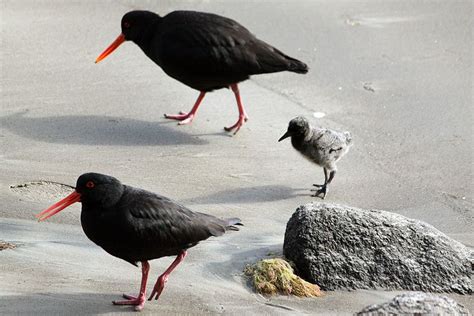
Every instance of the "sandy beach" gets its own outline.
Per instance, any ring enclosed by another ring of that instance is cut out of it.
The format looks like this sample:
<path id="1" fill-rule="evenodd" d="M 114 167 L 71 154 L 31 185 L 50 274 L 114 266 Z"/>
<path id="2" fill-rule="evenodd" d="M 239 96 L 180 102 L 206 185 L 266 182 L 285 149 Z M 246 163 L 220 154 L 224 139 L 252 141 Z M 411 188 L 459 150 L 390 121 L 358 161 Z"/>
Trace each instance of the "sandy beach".
<path id="1" fill-rule="evenodd" d="M 310 196 L 311 184 L 323 182 L 323 171 L 298 155 L 288 142 L 277 143 L 291 118 L 304 114 L 313 124 L 352 132 L 355 144 L 338 165 L 338 173 L 325 200 L 362 208 L 382 209 L 426 222 L 469 247 L 474 247 L 472 92 L 473 5 L 471 1 L 273 1 L 13 1 L 1 0 L 0 201 L 0 240 L 18 244 L 17 248 L 0 251 L 0 314 L 101 314 L 134 313 L 133 308 L 113 306 L 110 302 L 124 293 L 135 294 L 139 289 L 140 269 L 113 257 L 87 239 L 81 228 L 79 203 L 44 223 L 36 223 L 34 215 L 67 194 L 69 188 L 43 181 L 73 185 L 80 174 L 91 171 L 114 175 L 124 183 L 166 195 L 193 209 L 220 217 L 239 216 L 246 225 L 239 231 L 199 243 L 172 275 L 159 301 L 146 302 L 144 314 L 300 314 L 349 315 L 370 304 L 384 302 L 405 291 L 364 290 L 327 292 L 323 298 L 303 299 L 283 296 L 267 298 L 254 293 L 243 274 L 244 266 L 266 256 L 281 254 L 286 223 L 298 206 L 317 199 Z M 181 9 L 211 12 L 236 19 L 258 37 L 310 65 L 309 74 L 281 73 L 255 76 L 239 86 L 250 119 L 233 138 L 222 129 L 235 121 L 237 114 L 233 93 L 224 89 L 207 95 L 192 125 L 179 126 L 162 115 L 189 109 L 199 93 L 170 78 L 132 43 L 126 43 L 104 61 L 94 65 L 95 58 L 119 35 L 121 15 L 133 9 L 145 9 L 162 14 Z M 149 287 L 173 259 L 152 260 Z M 449 294 L 454 299 L 474 311 L 473 297 Z"/>

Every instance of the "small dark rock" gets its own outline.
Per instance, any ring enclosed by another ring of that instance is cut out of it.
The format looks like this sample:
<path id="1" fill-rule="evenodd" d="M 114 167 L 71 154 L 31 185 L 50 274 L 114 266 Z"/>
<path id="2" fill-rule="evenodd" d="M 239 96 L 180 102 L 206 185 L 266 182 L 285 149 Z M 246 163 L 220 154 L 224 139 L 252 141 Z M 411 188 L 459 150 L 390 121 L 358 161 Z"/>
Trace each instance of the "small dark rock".
<path id="1" fill-rule="evenodd" d="M 381 288 L 395 290 L 401 289 L 432 292 L 454 292 L 462 294 L 472 294 L 472 278 L 473 261 L 472 252 L 462 244 L 450 238 L 430 225 L 393 213 L 377 210 L 365 210 L 339 205 L 320 203 L 301 205 L 292 216 L 287 225 L 284 244 L 284 256 L 295 263 L 299 275 L 310 282 L 318 284 L 325 290 L 350 289 L 376 289 Z"/>
<path id="2" fill-rule="evenodd" d="M 0 251 L 8 249 L 13 249 L 17 247 L 16 245 L 8 242 L 2 241 L 0 239 Z"/>
<path id="3" fill-rule="evenodd" d="M 372 83 L 364 83 L 363 86 L 364 89 L 370 92 L 375 92 L 375 90 L 372 85 Z"/>
<path id="4" fill-rule="evenodd" d="M 366 307 L 355 315 L 359 315 L 357 316 L 388 315 L 470 315 L 468 310 L 462 305 L 448 297 L 419 292 L 415 292 L 413 293 L 407 293 L 394 297 L 391 301 L 380 304 L 372 305 Z"/>

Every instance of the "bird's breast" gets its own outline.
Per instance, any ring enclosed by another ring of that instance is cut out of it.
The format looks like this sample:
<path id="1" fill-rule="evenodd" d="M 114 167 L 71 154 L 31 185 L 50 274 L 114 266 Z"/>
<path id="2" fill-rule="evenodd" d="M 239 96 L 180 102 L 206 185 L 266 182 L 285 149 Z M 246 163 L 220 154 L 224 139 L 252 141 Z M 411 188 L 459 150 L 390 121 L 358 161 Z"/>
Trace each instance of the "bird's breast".
<path id="1" fill-rule="evenodd" d="M 101 210 L 91 209 L 82 210 L 81 215 L 81 225 L 86 236 L 92 241 L 98 245 L 101 246 L 109 240 L 115 238 L 115 231 L 112 227 L 113 223 L 108 222 L 102 217 Z"/>

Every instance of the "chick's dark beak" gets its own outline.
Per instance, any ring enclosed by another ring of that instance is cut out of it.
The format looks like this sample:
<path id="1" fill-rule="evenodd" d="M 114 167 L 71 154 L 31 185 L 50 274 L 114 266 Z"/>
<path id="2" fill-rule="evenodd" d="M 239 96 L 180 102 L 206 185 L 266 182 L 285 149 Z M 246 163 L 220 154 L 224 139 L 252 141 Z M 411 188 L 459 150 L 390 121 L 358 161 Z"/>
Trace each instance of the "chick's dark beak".
<path id="1" fill-rule="evenodd" d="M 278 141 L 279 142 L 291 136 L 291 134 L 288 130 Z"/>

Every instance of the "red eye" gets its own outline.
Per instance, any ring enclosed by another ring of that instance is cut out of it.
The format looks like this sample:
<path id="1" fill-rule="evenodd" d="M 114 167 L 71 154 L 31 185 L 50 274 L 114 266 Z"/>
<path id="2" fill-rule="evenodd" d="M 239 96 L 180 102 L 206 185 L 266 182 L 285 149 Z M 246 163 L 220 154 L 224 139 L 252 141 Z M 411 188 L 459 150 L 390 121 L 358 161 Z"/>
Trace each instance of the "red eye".
<path id="1" fill-rule="evenodd" d="M 124 22 L 123 26 L 125 27 L 123 28 L 129 28 L 130 26 L 131 25 L 127 22 Z"/>
<path id="2" fill-rule="evenodd" d="M 86 183 L 86 187 L 89 188 L 94 188 L 95 187 L 95 183 L 93 181 L 89 181 Z"/>

